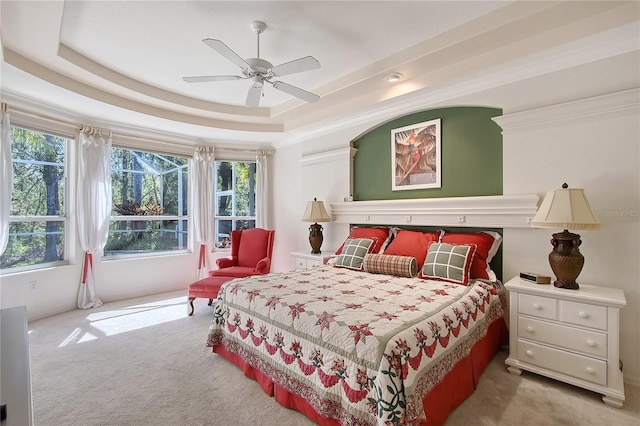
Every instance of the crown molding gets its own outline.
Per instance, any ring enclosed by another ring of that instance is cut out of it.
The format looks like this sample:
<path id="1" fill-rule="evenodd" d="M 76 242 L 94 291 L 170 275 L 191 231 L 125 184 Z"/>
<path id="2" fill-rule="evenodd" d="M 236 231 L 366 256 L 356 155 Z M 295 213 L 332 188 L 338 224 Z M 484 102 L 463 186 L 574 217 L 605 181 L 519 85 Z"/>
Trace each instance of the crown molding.
<path id="1" fill-rule="evenodd" d="M 640 89 L 632 89 L 625 91 L 549 106 L 492 118 L 503 130 L 503 134 L 510 132 L 539 127 L 548 127 L 555 124 L 573 121 L 589 120 L 611 116 L 617 116 L 627 114 L 640 114 Z"/>
<path id="2" fill-rule="evenodd" d="M 347 159 L 351 160 L 355 155 L 358 149 L 350 147 L 348 148 L 342 148 L 319 153 L 306 155 L 303 155 L 299 161 L 302 167 L 311 165 L 325 163 Z"/>
<path id="3" fill-rule="evenodd" d="M 640 26 L 636 22 L 623 26 L 518 59 L 483 70 L 470 77 L 437 89 L 428 88 L 391 99 L 373 107 L 363 109 L 359 112 L 340 119 L 328 120 L 306 127 L 287 131 L 284 137 L 274 144 L 277 148 L 294 144 L 302 140 L 309 140 L 348 128 L 360 129 L 401 116 L 437 107 L 446 107 L 448 102 L 465 96 L 581 65 L 639 50 Z M 487 105 L 495 107 L 500 105 Z"/>

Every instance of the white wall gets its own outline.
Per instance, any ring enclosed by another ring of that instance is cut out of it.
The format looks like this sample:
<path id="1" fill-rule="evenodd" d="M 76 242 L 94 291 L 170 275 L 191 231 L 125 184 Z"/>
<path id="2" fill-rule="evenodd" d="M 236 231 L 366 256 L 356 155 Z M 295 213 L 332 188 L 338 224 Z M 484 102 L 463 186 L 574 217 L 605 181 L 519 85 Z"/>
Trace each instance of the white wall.
<path id="1" fill-rule="evenodd" d="M 94 262 L 96 277 L 96 293 L 105 302 L 176 290 L 185 290 L 185 301 L 187 285 L 194 281 L 198 257 L 193 252 L 178 255 L 125 259 L 104 259 Z M 74 264 L 58 267 L 5 275 L 0 278 L 1 308 L 26 305 L 30 321 L 75 309 L 77 305 L 77 297 L 81 272 L 81 262 L 74 262 Z M 228 253 L 219 253 L 212 258 L 224 256 Z M 36 290 L 31 289 L 32 281 L 36 283 Z"/>
<path id="2" fill-rule="evenodd" d="M 581 284 L 595 285 L 623 289 L 628 304 L 621 312 L 621 353 L 626 381 L 640 384 L 640 286 L 640 106 L 639 102 L 640 90 L 629 91 L 531 110 L 505 116 L 497 120 L 503 128 L 504 164 L 504 194 L 537 193 L 542 197 L 547 190 L 559 188 L 566 181 L 570 187 L 583 187 L 594 213 L 603 225 L 600 231 L 580 231 L 583 242 L 580 249 L 585 258 L 585 266 L 577 281 Z M 562 230 L 544 229 L 505 229 L 503 254 L 504 278 L 515 276 L 520 271 L 529 270 L 553 276 L 547 257 L 551 249 L 551 234 Z"/>

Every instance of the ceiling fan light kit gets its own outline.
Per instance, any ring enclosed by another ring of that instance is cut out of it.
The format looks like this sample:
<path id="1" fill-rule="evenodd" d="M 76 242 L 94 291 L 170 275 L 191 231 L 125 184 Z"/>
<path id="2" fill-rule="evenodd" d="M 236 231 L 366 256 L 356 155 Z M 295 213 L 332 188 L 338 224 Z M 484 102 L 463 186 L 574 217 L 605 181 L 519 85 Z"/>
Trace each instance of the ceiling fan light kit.
<path id="1" fill-rule="evenodd" d="M 320 68 L 320 63 L 313 56 L 307 56 L 275 66 L 268 61 L 260 58 L 260 35 L 266 28 L 266 23 L 259 21 L 252 21 L 249 27 L 257 34 L 257 57 L 244 59 L 220 40 L 212 39 L 204 39 L 203 42 L 231 62 L 240 67 L 242 75 L 227 75 L 182 77 L 185 82 L 192 83 L 246 79 L 251 79 L 252 81 L 245 103 L 245 107 L 258 107 L 263 88 L 265 82 L 270 84 L 276 89 L 310 103 L 318 101 L 319 96 L 298 87 L 279 81 L 272 81 L 273 78 Z"/>

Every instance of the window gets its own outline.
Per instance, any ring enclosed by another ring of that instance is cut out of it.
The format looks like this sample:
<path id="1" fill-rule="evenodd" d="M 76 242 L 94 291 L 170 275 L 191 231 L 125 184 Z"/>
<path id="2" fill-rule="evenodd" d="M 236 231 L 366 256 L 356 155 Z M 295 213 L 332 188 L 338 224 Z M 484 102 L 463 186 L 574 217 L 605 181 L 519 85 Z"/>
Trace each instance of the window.
<path id="1" fill-rule="evenodd" d="M 10 209 L 8 246 L 0 259 L 0 268 L 16 270 L 47 266 L 64 261 L 66 257 L 65 246 L 65 229 L 67 225 L 66 208 L 66 154 L 69 143 L 66 138 L 28 129 L 11 126 L 11 137 L 12 161 L 14 175 L 14 187 Z"/>
<path id="2" fill-rule="evenodd" d="M 256 162 L 215 161 L 216 168 L 215 227 L 215 237 L 216 247 L 221 248 L 229 247 L 230 241 L 231 230 L 255 228 L 256 218 L 255 208 L 256 204 Z"/>
<path id="3" fill-rule="evenodd" d="M 147 254 L 187 249 L 188 240 L 188 159 L 184 158 L 119 148 L 113 148 L 112 160 L 113 209 L 108 239 L 104 252 L 105 256 Z"/>

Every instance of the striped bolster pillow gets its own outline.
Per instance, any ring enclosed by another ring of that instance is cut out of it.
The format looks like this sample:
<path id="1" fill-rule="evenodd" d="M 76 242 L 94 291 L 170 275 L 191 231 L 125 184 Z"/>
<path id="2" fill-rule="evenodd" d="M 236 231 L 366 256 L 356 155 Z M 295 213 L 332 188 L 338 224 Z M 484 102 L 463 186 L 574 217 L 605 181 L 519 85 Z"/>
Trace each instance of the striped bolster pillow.
<path id="1" fill-rule="evenodd" d="M 367 254 L 364 258 L 363 268 L 365 272 L 398 276 L 403 277 L 416 277 L 418 274 L 418 269 L 417 260 L 413 257 L 407 256 L 376 254 Z"/>

